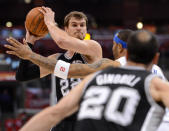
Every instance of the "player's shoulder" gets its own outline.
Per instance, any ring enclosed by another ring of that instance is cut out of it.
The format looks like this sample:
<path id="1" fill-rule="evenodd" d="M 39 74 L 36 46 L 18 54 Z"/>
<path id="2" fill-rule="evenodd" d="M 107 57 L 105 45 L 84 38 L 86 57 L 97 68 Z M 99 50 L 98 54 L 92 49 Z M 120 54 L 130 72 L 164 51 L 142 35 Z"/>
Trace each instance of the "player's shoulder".
<path id="1" fill-rule="evenodd" d="M 161 69 L 158 65 L 154 64 L 153 63 L 152 70 L 153 68 L 156 69 L 162 70 Z"/>
<path id="2" fill-rule="evenodd" d="M 158 65 L 154 64 L 152 67 L 152 73 L 156 74 L 161 73 L 162 73 L 162 71 L 160 67 Z"/>
<path id="3" fill-rule="evenodd" d="M 127 63 L 126 58 L 124 55 L 123 57 L 121 57 L 115 60 L 118 61 L 121 65 L 122 66 L 123 66 Z"/>

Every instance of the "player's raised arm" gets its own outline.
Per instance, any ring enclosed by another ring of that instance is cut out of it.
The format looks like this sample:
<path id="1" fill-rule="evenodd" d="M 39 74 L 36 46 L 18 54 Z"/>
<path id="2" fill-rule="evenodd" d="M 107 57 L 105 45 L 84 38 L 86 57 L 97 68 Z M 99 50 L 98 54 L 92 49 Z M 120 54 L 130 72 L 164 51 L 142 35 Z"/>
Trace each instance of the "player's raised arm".
<path id="1" fill-rule="evenodd" d="M 65 17 L 65 20 L 66 18 L 68 22 L 69 23 L 65 24 L 65 31 L 56 26 L 54 18 L 54 13 L 51 9 L 46 7 L 41 7 L 45 10 L 41 10 L 41 11 L 44 15 L 44 20 L 48 28 L 50 34 L 52 38 L 56 43 L 59 47 L 64 49 L 69 50 L 83 54 L 89 56 L 91 56 L 94 61 L 96 61 L 102 58 L 102 51 L 101 47 L 99 43 L 93 40 L 84 40 L 84 38 L 87 32 L 87 18 L 84 14 L 80 12 L 76 12 L 78 17 L 74 16 L 73 17 L 71 13 L 70 16 L 70 18 Z"/>
<path id="2" fill-rule="evenodd" d="M 6 53 L 14 55 L 22 59 L 20 62 L 19 68 L 16 74 L 16 79 L 20 81 L 24 81 L 31 80 L 37 78 L 43 77 L 49 74 L 53 73 L 54 68 L 56 63 L 57 58 L 57 54 L 52 55 L 47 58 L 48 57 L 44 57 L 32 51 L 31 49 L 25 41 L 24 44 L 21 43 L 15 39 L 11 37 L 10 37 L 6 40 L 11 44 L 9 45 L 5 45 L 5 47 L 9 49 Z"/>

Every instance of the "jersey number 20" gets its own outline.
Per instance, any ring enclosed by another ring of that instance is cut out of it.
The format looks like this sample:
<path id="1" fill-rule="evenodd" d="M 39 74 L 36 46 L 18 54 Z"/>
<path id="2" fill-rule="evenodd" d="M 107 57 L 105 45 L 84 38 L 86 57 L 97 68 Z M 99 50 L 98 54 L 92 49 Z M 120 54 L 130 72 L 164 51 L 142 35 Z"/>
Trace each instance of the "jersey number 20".
<path id="1" fill-rule="evenodd" d="M 112 91 L 111 90 L 109 87 L 104 87 L 106 86 L 99 87 L 95 86 L 90 88 L 86 91 L 84 98 L 84 100 L 81 104 L 81 107 L 79 112 L 78 117 L 79 120 L 83 119 L 87 119 L 87 118 L 91 119 L 95 119 L 97 120 L 102 119 L 103 115 L 107 121 L 111 121 L 120 125 L 125 126 L 129 125 L 132 121 L 138 105 L 140 98 L 140 96 L 137 90 L 131 88 L 125 87 L 120 87 Z M 122 98 L 123 100 L 125 99 L 126 100 L 122 110 L 120 111 L 118 110 L 121 102 L 122 102 Z"/>

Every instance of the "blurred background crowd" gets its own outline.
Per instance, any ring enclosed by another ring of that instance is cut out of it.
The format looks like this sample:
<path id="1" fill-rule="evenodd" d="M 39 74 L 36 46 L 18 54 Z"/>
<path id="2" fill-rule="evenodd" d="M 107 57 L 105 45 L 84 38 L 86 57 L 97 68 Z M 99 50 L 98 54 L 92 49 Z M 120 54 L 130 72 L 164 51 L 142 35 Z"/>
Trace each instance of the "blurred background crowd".
<path id="1" fill-rule="evenodd" d="M 63 20 L 66 14 L 74 10 L 81 11 L 85 13 L 88 17 L 89 21 L 88 26 L 88 32 L 91 38 L 96 40 L 101 44 L 103 51 L 103 56 L 109 58 L 113 59 L 112 49 L 111 51 L 112 46 L 113 36 L 118 30 L 127 28 L 135 30 L 140 29 L 146 29 L 152 32 L 157 36 L 159 43 L 159 47 L 160 57 L 158 65 L 162 68 L 167 79 L 169 79 L 169 14 L 168 16 L 169 8 L 169 0 L 0 0 L 0 70 L 0 131 L 17 131 L 21 127 L 24 122 L 30 118 L 30 116 L 37 112 L 41 109 L 49 105 L 49 98 L 51 83 L 51 76 L 48 76 L 42 79 L 25 82 L 20 83 L 15 80 L 15 72 L 19 64 L 19 59 L 16 57 L 8 55 L 5 52 L 6 50 L 3 45 L 7 44 L 6 37 L 12 36 L 21 41 L 25 37 L 25 32 L 24 23 L 26 15 L 32 8 L 39 6 L 47 6 L 51 8 L 55 13 L 55 19 L 61 29 L 63 26 Z M 35 45 L 34 51 L 44 56 L 47 56 L 57 52 L 64 52 L 64 50 L 61 50 L 52 40 L 49 34 L 46 37 L 38 41 Z"/>

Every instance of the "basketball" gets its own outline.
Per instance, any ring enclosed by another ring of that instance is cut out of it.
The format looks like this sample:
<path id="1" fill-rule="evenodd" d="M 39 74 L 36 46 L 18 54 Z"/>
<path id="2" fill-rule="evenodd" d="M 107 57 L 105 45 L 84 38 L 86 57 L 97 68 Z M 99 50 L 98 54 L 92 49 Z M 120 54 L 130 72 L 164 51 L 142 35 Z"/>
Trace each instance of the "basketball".
<path id="1" fill-rule="evenodd" d="M 27 29 L 30 33 L 31 34 L 37 36 L 42 36 L 47 34 L 48 32 L 47 26 L 46 25 L 44 21 L 44 17 L 43 13 L 42 13 L 37 9 L 43 9 L 40 7 L 36 7 L 29 11 L 26 17 L 25 25 Z"/>

